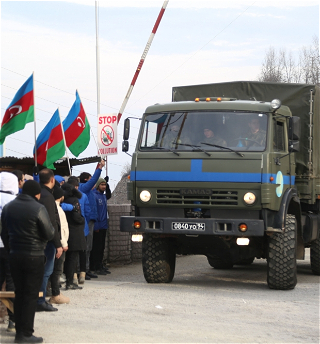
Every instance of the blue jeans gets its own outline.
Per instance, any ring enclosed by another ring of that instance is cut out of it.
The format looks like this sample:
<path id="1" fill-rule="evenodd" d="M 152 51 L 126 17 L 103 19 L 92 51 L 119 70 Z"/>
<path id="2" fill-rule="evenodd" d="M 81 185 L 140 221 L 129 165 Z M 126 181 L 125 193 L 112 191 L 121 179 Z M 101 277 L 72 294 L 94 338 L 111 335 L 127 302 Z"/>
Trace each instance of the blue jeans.
<path id="1" fill-rule="evenodd" d="M 45 302 L 46 291 L 47 285 L 48 280 L 52 273 L 53 272 L 55 259 L 56 249 L 53 243 L 54 242 L 48 242 L 46 247 L 44 251 L 46 257 L 46 261 L 44 269 L 44 276 L 42 282 L 41 289 L 40 287 L 40 292 L 43 292 L 43 296 L 38 299 L 37 304 L 41 304 Z"/>

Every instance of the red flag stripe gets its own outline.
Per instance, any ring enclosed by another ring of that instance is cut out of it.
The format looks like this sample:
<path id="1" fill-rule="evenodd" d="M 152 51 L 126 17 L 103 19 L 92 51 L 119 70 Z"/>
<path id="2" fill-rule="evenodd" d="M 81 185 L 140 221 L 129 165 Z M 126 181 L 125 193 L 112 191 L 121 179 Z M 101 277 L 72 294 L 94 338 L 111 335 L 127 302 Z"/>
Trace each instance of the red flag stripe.
<path id="1" fill-rule="evenodd" d="M 33 102 L 33 91 L 30 91 L 21 98 L 14 104 L 7 109 L 4 115 L 2 123 L 2 126 L 10 121 L 13 117 L 17 116 L 21 113 L 26 112 L 29 108 L 30 106 L 34 105 Z"/>
<path id="2" fill-rule="evenodd" d="M 76 118 L 68 128 L 65 132 L 66 143 L 69 148 L 76 140 L 81 134 L 85 128 L 85 121 L 86 117 L 85 112 L 83 108 L 82 103 L 80 103 L 80 111 L 77 117 Z"/>

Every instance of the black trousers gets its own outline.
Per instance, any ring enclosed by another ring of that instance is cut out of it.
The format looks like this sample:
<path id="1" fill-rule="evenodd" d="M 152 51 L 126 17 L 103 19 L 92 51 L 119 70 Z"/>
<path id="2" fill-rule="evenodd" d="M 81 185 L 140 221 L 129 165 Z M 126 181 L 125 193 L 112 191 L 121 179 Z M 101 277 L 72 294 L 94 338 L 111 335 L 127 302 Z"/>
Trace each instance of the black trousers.
<path id="1" fill-rule="evenodd" d="M 92 250 L 90 256 L 90 269 L 91 271 L 95 271 L 101 269 L 102 265 L 103 258 L 105 246 L 106 234 L 107 230 L 105 229 L 101 229 L 98 231 L 94 231 L 93 235 L 93 239 Z"/>
<path id="2" fill-rule="evenodd" d="M 79 258 L 80 272 L 86 272 L 86 250 L 83 250 L 79 251 Z"/>
<path id="3" fill-rule="evenodd" d="M 57 258 L 55 258 L 54 267 L 53 273 L 51 275 L 49 279 L 51 283 L 52 292 L 52 296 L 56 296 L 60 295 L 60 277 L 63 272 L 63 270 L 65 259 L 65 251 L 63 251 L 63 252 L 59 259 Z"/>
<path id="4" fill-rule="evenodd" d="M 9 258 L 12 277 L 15 287 L 15 297 L 14 306 L 15 320 L 16 334 L 22 334 L 29 337 L 34 333 L 34 320 L 38 297 L 44 274 L 45 256 L 33 256 L 18 254 L 10 254 Z"/>
<path id="5" fill-rule="evenodd" d="M 73 276 L 77 271 L 77 265 L 79 257 L 79 251 L 73 251 L 67 250 L 69 251 L 66 251 L 65 265 L 64 266 L 66 278 L 66 284 L 69 285 L 73 283 Z"/>
<path id="6" fill-rule="evenodd" d="M 1 246 L 0 251 L 0 290 L 5 280 L 6 284 L 6 291 L 13 291 L 15 290 L 13 280 L 11 275 L 9 259 L 9 255 L 5 248 Z M 8 309 L 8 314 L 11 321 L 15 322 L 14 314 Z M 12 302 L 14 302 L 14 299 L 11 299 Z"/>

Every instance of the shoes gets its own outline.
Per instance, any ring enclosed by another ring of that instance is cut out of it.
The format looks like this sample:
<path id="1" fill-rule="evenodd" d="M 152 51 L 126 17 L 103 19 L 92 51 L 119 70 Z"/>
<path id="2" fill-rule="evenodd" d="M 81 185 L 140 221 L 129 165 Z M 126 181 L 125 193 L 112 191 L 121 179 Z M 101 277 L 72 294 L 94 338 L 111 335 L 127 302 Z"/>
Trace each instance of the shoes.
<path id="1" fill-rule="evenodd" d="M 90 271 L 87 271 L 86 275 L 90 277 L 91 278 L 98 278 L 98 276 Z"/>
<path id="2" fill-rule="evenodd" d="M 98 270 L 94 272 L 98 275 L 104 275 L 111 274 L 111 272 L 107 270 L 108 271 L 106 271 L 102 269 L 100 270 Z"/>
<path id="3" fill-rule="evenodd" d="M 101 270 L 108 271 L 109 271 L 109 268 L 105 266 L 103 266 L 102 265 Z"/>
<path id="4" fill-rule="evenodd" d="M 78 277 L 77 273 L 74 273 L 73 280 L 73 284 L 76 284 L 77 286 L 78 282 Z"/>
<path id="5" fill-rule="evenodd" d="M 66 279 L 65 274 L 61 274 L 60 279 L 60 283 L 65 283 L 66 281 Z"/>
<path id="6" fill-rule="evenodd" d="M 79 279 L 79 284 L 84 284 L 85 280 L 86 273 L 84 272 L 80 272 Z"/>
<path id="7" fill-rule="evenodd" d="M 58 311 L 58 309 L 53 307 L 51 304 L 46 301 L 45 302 L 41 304 L 37 304 L 36 312 L 47 311 Z"/>
<path id="8" fill-rule="evenodd" d="M 13 332 L 17 331 L 15 329 L 15 323 L 13 321 L 9 320 L 7 330 L 7 332 Z"/>
<path id="9" fill-rule="evenodd" d="M 79 290 L 83 288 L 74 283 L 70 283 L 72 284 L 66 284 L 66 290 Z"/>
<path id="10" fill-rule="evenodd" d="M 49 303 L 52 304 L 68 304 L 70 302 L 70 298 L 69 298 L 65 296 L 60 293 L 60 294 L 56 296 L 52 296 L 49 300 Z"/>
<path id="11" fill-rule="evenodd" d="M 41 343 L 43 342 L 43 338 L 41 337 L 36 337 L 32 335 L 28 337 L 23 335 L 24 334 L 16 334 L 15 338 L 14 343 Z"/>
<path id="12" fill-rule="evenodd" d="M 52 296 L 52 290 L 53 289 L 49 288 L 46 290 L 46 296 L 49 296 L 47 297 Z"/>
<path id="13" fill-rule="evenodd" d="M 91 279 L 88 275 L 87 273 L 85 276 L 85 280 L 91 280 Z"/>

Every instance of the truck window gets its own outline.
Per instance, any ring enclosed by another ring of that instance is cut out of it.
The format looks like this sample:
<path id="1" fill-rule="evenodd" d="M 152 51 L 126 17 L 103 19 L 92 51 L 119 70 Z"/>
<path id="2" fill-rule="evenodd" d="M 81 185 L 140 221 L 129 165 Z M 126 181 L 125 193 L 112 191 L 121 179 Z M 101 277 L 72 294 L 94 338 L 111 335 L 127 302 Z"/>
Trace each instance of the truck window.
<path id="1" fill-rule="evenodd" d="M 274 121 L 274 139 L 273 137 L 274 143 L 274 150 L 277 151 L 283 151 L 285 150 L 284 139 L 284 124 L 283 122 L 279 122 L 275 120 Z"/>
<path id="2" fill-rule="evenodd" d="M 143 131 L 140 140 L 140 149 L 144 150 L 149 149 L 153 149 L 159 152 L 163 150 L 181 150 L 194 151 L 199 148 L 209 151 L 225 151 L 222 147 L 227 147 L 239 151 L 264 151 L 266 146 L 267 115 L 261 113 L 208 111 L 199 112 L 191 111 L 189 112 L 180 112 L 166 113 L 146 114 L 143 123 Z"/>

